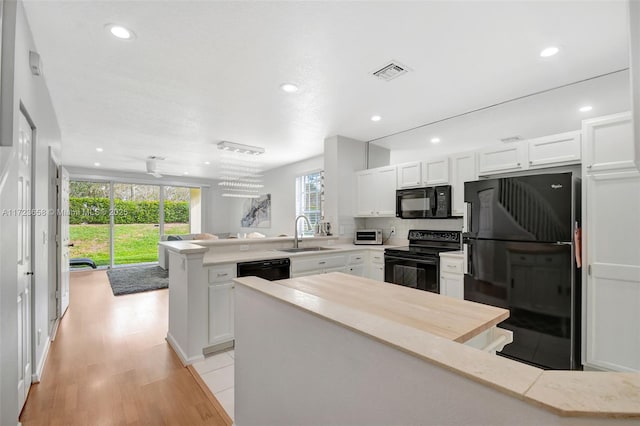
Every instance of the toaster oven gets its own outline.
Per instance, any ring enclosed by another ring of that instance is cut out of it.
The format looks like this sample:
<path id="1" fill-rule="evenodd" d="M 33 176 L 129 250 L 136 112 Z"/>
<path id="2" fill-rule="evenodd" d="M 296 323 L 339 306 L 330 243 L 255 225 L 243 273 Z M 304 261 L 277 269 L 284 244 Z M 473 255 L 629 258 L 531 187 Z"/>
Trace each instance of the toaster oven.
<path id="1" fill-rule="evenodd" d="M 362 229 L 355 232 L 354 244 L 359 245 L 380 245 L 383 243 L 382 238 L 382 229 Z"/>

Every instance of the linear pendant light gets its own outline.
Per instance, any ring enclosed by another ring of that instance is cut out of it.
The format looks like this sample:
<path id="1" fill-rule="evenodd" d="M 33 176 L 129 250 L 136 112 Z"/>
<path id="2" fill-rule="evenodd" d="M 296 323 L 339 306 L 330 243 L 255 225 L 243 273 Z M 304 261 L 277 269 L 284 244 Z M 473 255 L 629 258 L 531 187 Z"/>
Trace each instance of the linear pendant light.
<path id="1" fill-rule="evenodd" d="M 218 184 L 224 191 L 221 195 L 225 197 L 250 198 L 258 198 L 260 189 L 264 187 L 262 180 L 262 169 L 257 163 L 257 156 L 264 153 L 265 149 L 261 147 L 247 145 L 226 141 L 222 141 L 217 144 L 218 148 L 223 151 L 221 166 L 221 180 Z"/>

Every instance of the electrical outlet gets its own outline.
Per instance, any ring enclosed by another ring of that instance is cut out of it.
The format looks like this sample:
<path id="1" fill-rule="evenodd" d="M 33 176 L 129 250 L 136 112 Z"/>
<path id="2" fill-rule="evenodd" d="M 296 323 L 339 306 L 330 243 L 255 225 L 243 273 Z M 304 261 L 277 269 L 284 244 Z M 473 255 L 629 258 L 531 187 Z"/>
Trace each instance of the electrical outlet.
<path id="1" fill-rule="evenodd" d="M 395 235 L 396 230 L 395 226 L 392 226 L 390 231 L 390 235 Z"/>

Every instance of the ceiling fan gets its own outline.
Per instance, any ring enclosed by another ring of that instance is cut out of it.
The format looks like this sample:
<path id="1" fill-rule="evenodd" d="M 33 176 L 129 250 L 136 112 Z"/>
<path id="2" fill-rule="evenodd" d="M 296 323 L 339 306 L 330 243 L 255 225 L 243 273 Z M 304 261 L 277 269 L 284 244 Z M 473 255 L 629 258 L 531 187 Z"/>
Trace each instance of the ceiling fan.
<path id="1" fill-rule="evenodd" d="M 161 175 L 158 171 L 158 166 L 157 161 L 161 160 L 165 160 L 165 157 L 155 156 L 149 156 L 146 160 L 146 164 L 147 174 L 151 175 L 157 178 L 162 178 L 162 173 Z"/>

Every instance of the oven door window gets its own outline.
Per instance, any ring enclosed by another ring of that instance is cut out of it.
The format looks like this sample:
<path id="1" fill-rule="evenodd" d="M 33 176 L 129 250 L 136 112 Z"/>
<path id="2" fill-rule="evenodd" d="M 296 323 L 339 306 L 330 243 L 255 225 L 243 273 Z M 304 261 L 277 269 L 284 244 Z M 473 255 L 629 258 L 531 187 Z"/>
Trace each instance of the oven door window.
<path id="1" fill-rule="evenodd" d="M 439 293 L 439 278 L 437 260 L 433 262 L 419 260 L 407 259 L 391 256 L 385 256 L 385 281 L 430 292 Z"/>

